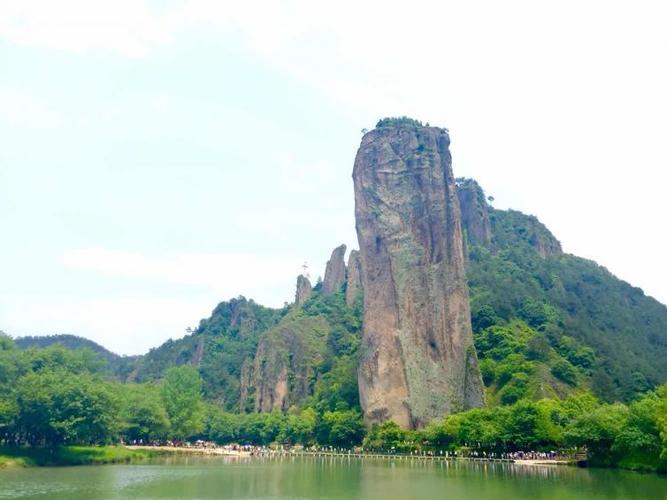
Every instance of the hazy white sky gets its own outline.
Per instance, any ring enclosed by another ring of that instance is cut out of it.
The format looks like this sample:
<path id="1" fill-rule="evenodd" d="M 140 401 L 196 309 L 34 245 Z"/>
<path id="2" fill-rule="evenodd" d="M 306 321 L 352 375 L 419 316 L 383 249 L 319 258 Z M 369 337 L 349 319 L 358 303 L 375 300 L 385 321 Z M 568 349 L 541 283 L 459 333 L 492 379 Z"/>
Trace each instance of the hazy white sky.
<path id="1" fill-rule="evenodd" d="M 351 171 L 362 130 L 384 116 L 407 115 L 451 129 L 455 175 L 475 177 L 501 208 L 510 207 L 537 215 L 561 240 L 566 251 L 591 258 L 659 300 L 667 302 L 666 248 L 664 195 L 667 163 L 667 83 L 665 11 L 662 1 L 458 2 L 293 2 L 0 0 L 0 328 L 13 335 L 71 333 L 86 336 L 120 353 L 141 353 L 197 324 L 219 301 L 241 294 L 273 307 L 293 299 L 295 277 L 306 260 L 314 276 L 321 274 L 331 249 L 342 241 L 355 248 Z"/>

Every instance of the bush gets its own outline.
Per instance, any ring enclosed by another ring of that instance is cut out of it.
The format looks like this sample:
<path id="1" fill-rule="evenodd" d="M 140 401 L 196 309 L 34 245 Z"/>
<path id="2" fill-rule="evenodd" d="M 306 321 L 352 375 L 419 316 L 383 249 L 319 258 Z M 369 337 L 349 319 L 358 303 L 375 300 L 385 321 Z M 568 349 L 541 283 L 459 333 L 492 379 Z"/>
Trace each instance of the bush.
<path id="1" fill-rule="evenodd" d="M 551 373 L 557 378 L 562 381 L 570 385 L 575 386 L 577 379 L 577 374 L 576 370 L 572 364 L 564 360 L 558 360 L 551 369 Z"/>

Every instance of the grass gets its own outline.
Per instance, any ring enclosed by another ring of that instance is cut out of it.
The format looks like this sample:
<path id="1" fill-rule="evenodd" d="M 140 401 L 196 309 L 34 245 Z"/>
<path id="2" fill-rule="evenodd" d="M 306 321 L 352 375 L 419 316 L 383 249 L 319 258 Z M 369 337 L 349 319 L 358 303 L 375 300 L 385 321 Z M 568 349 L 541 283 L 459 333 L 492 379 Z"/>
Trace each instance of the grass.
<path id="1" fill-rule="evenodd" d="M 52 466 L 99 464 L 128 463 L 141 461 L 162 455 L 164 451 L 152 450 L 130 450 L 122 446 L 68 446 L 56 448 L 4 447 L 0 447 L 0 468 L 11 467 Z"/>

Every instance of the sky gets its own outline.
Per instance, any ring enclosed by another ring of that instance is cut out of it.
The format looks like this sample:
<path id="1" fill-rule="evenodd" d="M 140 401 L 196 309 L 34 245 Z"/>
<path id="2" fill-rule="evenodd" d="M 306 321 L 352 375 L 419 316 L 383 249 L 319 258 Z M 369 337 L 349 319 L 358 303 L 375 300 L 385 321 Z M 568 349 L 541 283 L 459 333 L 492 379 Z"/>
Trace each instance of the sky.
<path id="1" fill-rule="evenodd" d="M 0 0 L 0 329 L 14 336 L 68 333 L 87 337 L 120 354 L 139 354 L 196 326 L 220 301 L 242 295 L 276 308 L 293 299 L 296 278 L 305 262 L 313 279 L 321 275 L 332 248 L 342 243 L 356 249 L 351 171 L 363 128 L 372 128 L 380 117 L 407 115 L 451 130 L 454 174 L 477 179 L 500 208 L 513 208 L 538 216 L 560 239 L 566 252 L 592 259 L 667 304 L 665 205 L 667 115 L 666 10 L 660 1 L 460 2 L 293 2 Z"/>

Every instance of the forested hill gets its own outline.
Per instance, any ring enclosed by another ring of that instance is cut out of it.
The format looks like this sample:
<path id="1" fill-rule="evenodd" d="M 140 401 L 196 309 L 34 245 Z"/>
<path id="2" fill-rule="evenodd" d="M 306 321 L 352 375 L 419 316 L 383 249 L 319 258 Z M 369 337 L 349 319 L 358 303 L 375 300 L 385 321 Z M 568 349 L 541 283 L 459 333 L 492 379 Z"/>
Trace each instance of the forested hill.
<path id="1" fill-rule="evenodd" d="M 16 346 L 22 349 L 33 348 L 44 348 L 56 344 L 60 344 L 65 347 L 72 350 L 87 348 L 98 354 L 107 361 L 114 361 L 120 359 L 121 356 L 110 351 L 94 341 L 74 335 L 66 334 L 55 334 L 57 335 L 37 336 L 28 336 L 18 337 L 13 340 Z"/>
<path id="2" fill-rule="evenodd" d="M 537 218 L 511 210 L 498 210 L 489 205 L 480 186 L 473 179 L 458 179 L 464 229 L 467 240 L 468 262 L 467 271 L 471 297 L 473 328 L 478 339 L 478 349 L 487 381 L 502 376 L 505 384 L 525 386 L 540 380 L 533 365 L 546 360 L 551 373 L 560 374 L 561 380 L 578 381 L 592 388 L 597 395 L 606 400 L 628 400 L 638 393 L 665 382 L 667 376 L 667 307 L 620 279 L 592 261 L 563 253 L 559 242 Z M 518 321 L 531 328 L 532 334 L 520 339 Z M 494 342 L 505 345 L 502 355 L 488 356 L 488 348 L 497 349 Z M 511 348 L 506 345 L 518 342 L 524 346 Z M 554 361 L 553 354 L 558 354 L 564 361 Z"/>
<path id="3" fill-rule="evenodd" d="M 136 363 L 140 360 L 141 356 L 122 356 L 112 352 L 94 341 L 79 336 L 68 334 L 54 334 L 56 335 L 38 336 L 28 336 L 18 337 L 14 339 L 14 343 L 21 349 L 44 348 L 56 345 L 60 345 L 70 350 L 80 350 L 84 349 L 94 352 L 104 363 L 104 367 L 109 373 L 118 378 L 122 379 L 126 379 L 133 370 Z"/>

